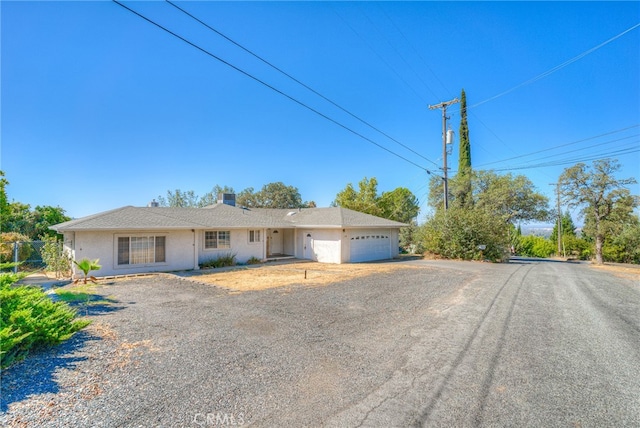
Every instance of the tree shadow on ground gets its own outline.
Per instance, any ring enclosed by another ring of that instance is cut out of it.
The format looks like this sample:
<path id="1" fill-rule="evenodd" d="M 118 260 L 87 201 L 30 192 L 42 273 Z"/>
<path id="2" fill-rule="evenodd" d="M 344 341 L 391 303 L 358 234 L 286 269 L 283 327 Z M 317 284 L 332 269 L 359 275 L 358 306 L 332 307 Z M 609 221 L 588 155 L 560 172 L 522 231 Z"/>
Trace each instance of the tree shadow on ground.
<path id="1" fill-rule="evenodd" d="M 82 329 L 68 340 L 53 347 L 41 349 L 28 355 L 26 359 L 13 365 L 7 369 L 2 370 L 2 381 L 0 385 L 0 411 L 6 412 L 10 404 L 21 401 L 31 396 L 49 393 L 55 394 L 61 391 L 56 380 L 56 371 L 63 369 L 73 369 L 80 362 L 87 360 L 87 356 L 77 356 L 77 352 L 83 349 L 89 342 L 102 340 L 100 337 Z"/>
<path id="2" fill-rule="evenodd" d="M 91 294 L 87 300 L 81 300 L 67 303 L 70 307 L 76 310 L 78 315 L 83 316 L 94 316 L 103 315 L 123 309 L 125 306 L 118 305 L 119 301 L 108 296 L 97 294 Z"/>
<path id="3" fill-rule="evenodd" d="M 580 260 L 566 259 L 558 259 L 540 258 L 521 256 L 513 256 L 509 258 L 508 263 L 513 264 L 543 263 L 580 263 Z"/>

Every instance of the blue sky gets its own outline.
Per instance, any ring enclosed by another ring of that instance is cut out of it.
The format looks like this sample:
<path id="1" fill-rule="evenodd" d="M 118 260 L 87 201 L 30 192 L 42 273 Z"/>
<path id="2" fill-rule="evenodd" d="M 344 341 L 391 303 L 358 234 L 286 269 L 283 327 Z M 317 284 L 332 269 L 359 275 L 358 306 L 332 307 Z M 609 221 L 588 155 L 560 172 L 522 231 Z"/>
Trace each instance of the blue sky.
<path id="1" fill-rule="evenodd" d="M 426 213 L 428 170 L 439 174 L 442 161 L 441 112 L 427 107 L 459 96 L 463 87 L 467 95 L 473 167 L 525 175 L 554 202 L 553 186 L 563 169 L 579 161 L 613 154 L 623 165 L 618 177 L 640 177 L 640 2 L 250 2 L 177 2 L 180 7 L 313 89 L 344 109 L 339 109 L 164 2 L 123 2 L 129 7 L 248 74 L 240 72 L 153 25 L 112 2 L 1 2 L 1 167 L 10 183 L 6 190 L 10 200 L 36 205 L 58 205 L 74 218 L 126 205 L 141 206 L 172 189 L 193 190 L 201 196 L 217 184 L 231 186 L 237 191 L 278 181 L 297 187 L 304 199 L 327 207 L 342 188 L 365 177 L 377 177 L 379 192 L 407 186 L 420 200 Z M 449 108 L 450 126 L 457 133 L 460 119 L 456 105 Z M 455 172 L 458 155 L 457 139 L 448 162 Z M 348 114 L 345 110 L 392 137 L 393 141 Z M 256 80 L 260 80 L 297 101 L 293 101 Z M 640 195 L 638 184 L 631 191 Z"/>

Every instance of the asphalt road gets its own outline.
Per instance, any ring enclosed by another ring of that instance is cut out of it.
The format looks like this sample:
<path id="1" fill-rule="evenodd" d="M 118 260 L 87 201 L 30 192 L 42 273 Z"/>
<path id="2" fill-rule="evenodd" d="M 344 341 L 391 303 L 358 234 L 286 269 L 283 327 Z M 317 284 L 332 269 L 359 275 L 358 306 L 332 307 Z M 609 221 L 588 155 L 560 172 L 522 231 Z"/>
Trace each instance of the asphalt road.
<path id="1" fill-rule="evenodd" d="M 638 278 L 620 277 L 581 264 L 516 260 L 506 264 L 425 261 L 408 262 L 405 270 L 319 287 L 296 286 L 259 292 L 233 293 L 213 287 L 165 277 L 144 278 L 103 285 L 102 292 L 113 302 L 103 308 L 92 307 L 93 329 L 55 350 L 35 356 L 2 374 L 2 424 L 50 426 L 373 426 L 523 426 L 640 427 L 640 285 Z"/>

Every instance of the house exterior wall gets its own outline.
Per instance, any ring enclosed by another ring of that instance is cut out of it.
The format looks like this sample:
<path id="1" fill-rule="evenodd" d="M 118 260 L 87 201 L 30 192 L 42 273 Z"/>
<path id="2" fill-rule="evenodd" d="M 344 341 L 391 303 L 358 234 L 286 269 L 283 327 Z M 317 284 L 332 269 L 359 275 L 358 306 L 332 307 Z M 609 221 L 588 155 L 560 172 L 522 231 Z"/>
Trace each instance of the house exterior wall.
<path id="1" fill-rule="evenodd" d="M 96 276 L 105 276 L 179 270 L 189 270 L 195 268 L 195 256 L 193 252 L 194 233 L 189 230 L 176 230 L 172 231 L 126 232 L 78 232 L 64 234 L 64 245 L 76 261 L 83 258 L 98 259 L 102 269 L 91 273 Z M 166 236 L 165 249 L 166 253 L 165 262 L 160 263 L 117 265 L 117 246 L 118 238 L 126 236 Z"/>
<path id="2" fill-rule="evenodd" d="M 266 229 L 251 229 L 260 231 L 260 242 L 249 242 L 249 229 L 230 230 L 230 249 L 204 249 L 204 238 L 205 230 L 182 230 L 158 231 L 78 232 L 64 232 L 64 249 L 69 252 L 76 261 L 85 257 L 92 259 L 98 258 L 102 268 L 92 273 L 97 276 L 105 276 L 141 273 L 198 269 L 198 264 L 230 253 L 235 255 L 237 262 L 244 263 L 252 257 L 262 260 L 266 260 Z M 336 229 L 281 229 L 284 235 L 284 252 L 300 259 L 310 259 L 325 263 L 350 263 L 350 237 L 355 229 Z M 126 236 L 166 236 L 165 248 L 166 252 L 165 262 L 161 263 L 117 265 L 118 238 Z M 383 229 L 390 234 L 389 257 L 393 258 L 399 256 L 399 229 Z M 311 234 L 311 245 L 309 250 L 305 252 L 306 234 Z"/>
<path id="3" fill-rule="evenodd" d="M 231 229 L 230 232 L 230 248 L 212 249 L 205 249 L 205 230 L 201 230 L 197 231 L 199 238 L 198 262 L 201 263 L 231 254 L 235 255 L 237 263 L 244 263 L 253 257 L 263 261 L 266 257 L 266 248 L 265 244 L 266 238 L 266 230 L 262 229 L 250 229 L 253 230 L 260 230 L 260 242 L 249 243 L 249 229 Z M 219 229 L 222 230 L 228 230 L 230 229 Z"/>
<path id="4" fill-rule="evenodd" d="M 391 258 L 395 258 L 399 256 L 400 254 L 400 242 L 399 229 L 391 229 L 390 231 L 391 247 Z"/>
<path id="5" fill-rule="evenodd" d="M 295 238 L 295 233 L 294 229 L 283 229 L 283 250 L 284 254 L 289 255 L 293 255 L 295 252 L 295 243 L 294 236 Z"/>

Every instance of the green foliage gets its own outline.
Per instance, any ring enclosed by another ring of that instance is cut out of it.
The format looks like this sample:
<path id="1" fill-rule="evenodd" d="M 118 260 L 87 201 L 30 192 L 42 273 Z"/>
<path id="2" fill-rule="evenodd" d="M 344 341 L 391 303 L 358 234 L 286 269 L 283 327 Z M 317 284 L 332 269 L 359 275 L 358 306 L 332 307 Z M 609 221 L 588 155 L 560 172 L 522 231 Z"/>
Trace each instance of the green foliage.
<path id="1" fill-rule="evenodd" d="M 262 260 L 253 256 L 251 258 L 247 260 L 246 264 L 251 265 L 261 264 L 262 262 Z"/>
<path id="2" fill-rule="evenodd" d="M 370 179 L 364 177 L 358 184 L 358 190 L 356 191 L 351 183 L 348 183 L 346 187 L 336 195 L 335 201 L 335 205 L 360 212 L 378 216 L 382 215 L 382 208 L 378 205 L 377 180 L 374 176 Z"/>
<path id="3" fill-rule="evenodd" d="M 236 205 L 251 208 L 298 208 L 315 207 L 315 201 L 303 202 L 300 194 L 297 188 L 293 186 L 288 186 L 281 182 L 276 182 L 264 185 L 261 190 L 256 192 L 253 187 L 248 187 L 236 195 Z M 232 187 L 215 185 L 212 190 L 201 197 L 197 195 L 192 190 L 186 191 L 176 190 L 167 192 L 167 197 L 158 196 L 157 200 L 160 206 L 179 207 L 203 207 L 217 203 L 218 193 L 235 193 Z"/>
<path id="4" fill-rule="evenodd" d="M 389 192 L 385 192 L 380 196 L 378 196 L 377 187 L 377 181 L 375 177 L 369 179 L 366 177 L 359 182 L 357 192 L 351 183 L 347 184 L 346 188 L 339 192 L 336 196 L 334 204 L 338 206 L 404 223 L 409 223 L 418 216 L 419 209 L 418 201 L 411 191 L 405 188 L 399 187 Z"/>
<path id="5" fill-rule="evenodd" d="M 606 240 L 603 250 L 603 257 L 605 261 L 624 263 L 640 264 L 640 221 L 633 224 L 629 224 L 618 234 Z"/>
<path id="6" fill-rule="evenodd" d="M 39 236 L 46 235 L 55 236 L 56 232 L 50 229 L 50 226 L 70 220 L 72 219 L 65 215 L 65 211 L 61 207 L 43 206 L 38 206 L 32 211 L 30 205 L 17 202 L 9 203 L 6 191 L 6 187 L 9 183 L 4 177 L 4 172 L 0 170 L 0 230 L 4 232 L 13 232 L 29 237 L 23 241 L 37 240 Z"/>
<path id="7" fill-rule="evenodd" d="M 69 303 L 86 302 L 91 299 L 92 293 L 70 291 L 68 290 L 58 290 L 60 289 L 54 291 L 60 300 Z"/>
<path id="8" fill-rule="evenodd" d="M 471 171 L 470 175 L 472 194 L 472 198 L 463 204 L 455 198 L 461 189 L 467 186 L 466 180 L 470 179 L 459 175 L 449 180 L 449 205 L 453 206 L 470 208 L 476 206 L 481 209 L 489 210 L 506 222 L 515 223 L 534 220 L 539 221 L 545 221 L 549 219 L 548 198 L 537 192 L 532 182 L 523 175 L 514 176 L 511 174 L 499 175 L 492 171 Z M 436 209 L 441 209 L 443 205 L 442 178 L 433 176 L 429 183 L 429 205 Z"/>
<path id="9" fill-rule="evenodd" d="M 447 211 L 439 210 L 426 222 L 421 231 L 421 240 L 427 252 L 449 259 L 478 260 L 486 259 L 494 261 L 502 261 L 508 258 L 509 239 L 508 234 L 508 225 L 489 211 L 481 209 L 466 209 L 458 207 L 450 207 Z M 485 246 L 484 250 L 479 246 Z"/>
<path id="10" fill-rule="evenodd" d="M 84 275 L 83 280 L 85 285 L 89 280 L 96 283 L 97 279 L 93 276 L 89 276 L 89 272 L 100 269 L 102 265 L 99 265 L 99 259 L 91 260 L 87 258 L 83 258 L 80 262 L 73 260 L 73 262 L 83 273 Z"/>
<path id="11" fill-rule="evenodd" d="M 4 231 L 5 229 L 4 219 L 8 218 L 10 212 L 9 207 L 8 199 L 6 191 L 6 187 L 9 183 L 5 176 L 4 171 L 0 170 L 0 219 L 2 219 L 2 227 L 0 227 L 0 230 Z"/>
<path id="12" fill-rule="evenodd" d="M 204 262 L 200 264 L 200 268 L 204 269 L 213 268 L 217 268 L 235 266 L 237 263 L 235 254 L 227 253 L 228 254 L 221 255 L 213 259 Z"/>
<path id="13" fill-rule="evenodd" d="M 596 263 L 600 264 L 604 262 L 603 248 L 608 237 L 613 237 L 621 224 L 630 219 L 634 207 L 638 206 L 638 198 L 631 195 L 627 186 L 636 182 L 635 178 L 621 179 L 616 179 L 614 173 L 620 169 L 620 165 L 617 160 L 609 159 L 597 159 L 589 167 L 582 162 L 564 170 L 559 179 L 561 197 L 569 207 L 581 207 L 585 220 L 585 233 L 595 239 L 595 255 Z"/>
<path id="14" fill-rule="evenodd" d="M 522 175 L 515 176 L 511 174 L 499 175 L 492 171 L 475 171 L 473 175 L 474 205 L 491 211 L 493 215 L 498 216 L 506 222 L 512 223 L 535 220 L 540 221 L 547 221 L 550 216 L 547 197 L 537 192 L 532 182 L 526 177 Z"/>
<path id="15" fill-rule="evenodd" d="M 5 232 L 0 234 L 0 262 L 3 263 L 14 262 L 14 242 L 29 242 L 30 238 L 23 234 L 16 232 Z M 20 245 L 18 249 L 18 263 L 29 259 L 33 251 L 33 247 L 30 245 Z"/>
<path id="16" fill-rule="evenodd" d="M 46 236 L 54 238 L 58 236 L 58 235 L 55 231 L 50 229 L 50 226 L 71 220 L 72 219 L 65 214 L 65 210 L 60 207 L 46 206 L 36 206 L 34 210 L 30 213 L 29 218 L 30 229 L 28 232 L 29 237 L 33 240 L 37 240 L 43 236 Z"/>
<path id="17" fill-rule="evenodd" d="M 418 200 L 415 196 L 408 188 L 398 187 L 392 191 L 383 193 L 378 200 L 378 204 L 381 210 L 380 216 L 384 218 L 404 223 L 410 223 L 418 216 L 419 210 L 419 205 Z"/>
<path id="18" fill-rule="evenodd" d="M 0 286 L 7 286 L 15 283 L 22 279 L 28 275 L 26 272 L 10 273 L 0 273 Z M 10 269 L 16 264 L 12 263 L 0 263 L 0 269 L 4 270 L 5 269 Z"/>
<path id="19" fill-rule="evenodd" d="M 564 252 L 567 257 L 576 258 L 583 260 L 587 260 L 590 259 L 594 252 L 593 243 L 589 242 L 583 238 L 572 235 L 567 235 L 563 234 L 562 241 Z M 549 240 L 557 246 L 557 238 Z"/>
<path id="20" fill-rule="evenodd" d="M 91 321 L 75 319 L 77 313 L 62 302 L 52 302 L 40 288 L 36 287 L 23 286 L 15 287 L 11 285 L 16 278 L 8 274 L 0 274 L 0 303 L 1 307 L 0 326 L 0 367 L 4 368 L 22 359 L 32 350 L 40 347 L 53 345 L 61 342 L 69 338 L 76 332 L 88 325 Z"/>
<path id="21" fill-rule="evenodd" d="M 48 272 L 54 272 L 57 278 L 68 276 L 70 276 L 72 259 L 70 255 L 64 252 L 62 242 L 55 237 L 52 237 L 47 235 L 42 237 L 44 244 L 41 252 L 42 258 Z"/>
<path id="22" fill-rule="evenodd" d="M 462 88 L 460 100 L 460 117 L 459 140 L 459 154 L 458 171 L 456 185 L 452 188 L 452 192 L 455 196 L 454 201 L 458 206 L 465 207 L 471 207 L 473 203 L 472 192 L 471 174 L 472 170 L 471 163 L 471 150 L 469 136 L 469 131 L 467 117 L 467 112 L 466 93 Z"/>
<path id="23" fill-rule="evenodd" d="M 242 206 L 246 206 L 260 208 L 288 208 L 292 209 L 305 207 L 307 205 L 303 204 L 301 196 L 297 188 L 293 186 L 288 186 L 281 182 L 265 184 L 260 191 L 254 195 L 253 201 L 254 205 L 246 205 L 242 204 Z"/>
<path id="24" fill-rule="evenodd" d="M 576 227 L 568 210 L 563 215 L 561 219 L 561 224 L 562 236 L 576 236 L 575 231 Z M 553 230 L 550 236 L 550 240 L 553 242 L 557 242 L 558 232 L 558 224 L 556 219 Z"/>
<path id="25" fill-rule="evenodd" d="M 399 238 L 399 245 L 402 249 L 403 252 L 411 254 L 422 254 L 424 251 L 422 240 L 420 238 L 420 229 L 417 224 L 415 220 L 409 221 L 409 226 L 400 229 Z"/>
<path id="26" fill-rule="evenodd" d="M 556 245 L 550 240 L 544 237 L 531 235 L 519 236 L 518 243 L 516 246 L 516 252 L 518 255 L 530 257 L 546 258 L 556 253 Z"/>

